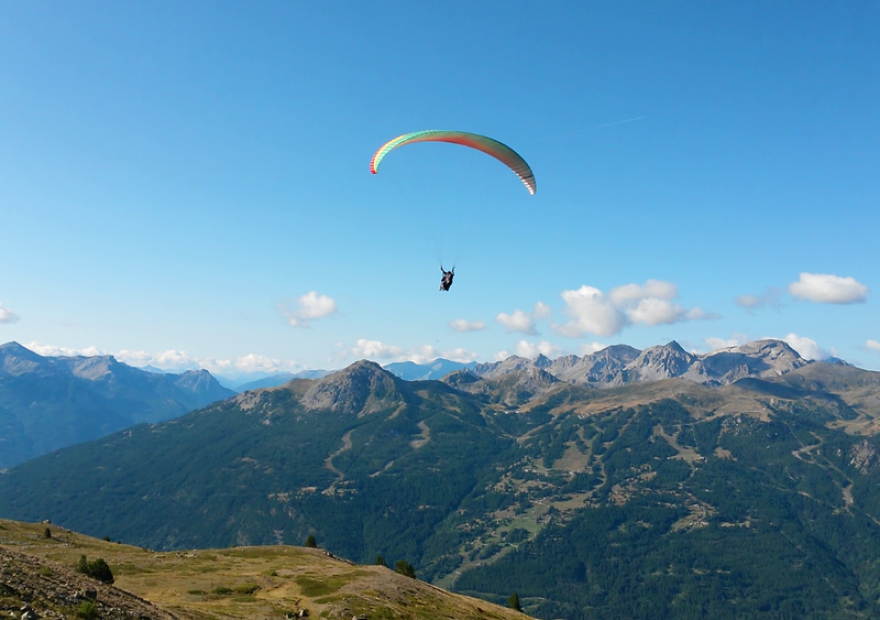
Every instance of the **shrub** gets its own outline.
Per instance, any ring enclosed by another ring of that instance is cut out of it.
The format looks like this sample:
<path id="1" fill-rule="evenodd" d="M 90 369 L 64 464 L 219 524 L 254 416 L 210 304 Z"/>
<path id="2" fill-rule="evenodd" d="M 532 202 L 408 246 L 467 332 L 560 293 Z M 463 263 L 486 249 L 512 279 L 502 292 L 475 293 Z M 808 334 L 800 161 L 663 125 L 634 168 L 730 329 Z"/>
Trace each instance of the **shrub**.
<path id="1" fill-rule="evenodd" d="M 82 620 L 96 620 L 99 616 L 99 607 L 94 601 L 85 601 L 80 603 L 76 610 L 76 617 Z"/>
<path id="2" fill-rule="evenodd" d="M 317 547 L 316 539 L 313 535 L 309 535 L 306 540 L 305 545 L 306 547 L 315 548 Z"/>
<path id="3" fill-rule="evenodd" d="M 111 569 L 103 559 L 99 558 L 90 562 L 85 555 L 81 555 L 80 559 L 76 567 L 76 571 L 108 584 L 114 583 L 114 578 Z"/>

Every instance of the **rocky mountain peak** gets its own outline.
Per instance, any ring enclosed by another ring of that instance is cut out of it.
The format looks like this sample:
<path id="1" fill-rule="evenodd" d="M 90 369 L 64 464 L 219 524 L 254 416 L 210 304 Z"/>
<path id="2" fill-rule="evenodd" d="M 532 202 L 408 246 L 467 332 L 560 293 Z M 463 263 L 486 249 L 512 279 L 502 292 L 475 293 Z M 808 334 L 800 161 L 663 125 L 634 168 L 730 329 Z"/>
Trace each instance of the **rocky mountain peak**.
<path id="1" fill-rule="evenodd" d="M 665 345 L 650 347 L 641 352 L 638 357 L 626 366 L 626 370 L 633 372 L 637 375 L 639 381 L 650 381 L 678 377 L 686 374 L 696 360 L 695 356 L 685 351 L 677 342 L 673 340 Z"/>
<path id="2" fill-rule="evenodd" d="M 511 356 L 504 360 L 495 362 L 476 364 L 473 369 L 474 373 L 484 378 L 492 378 L 500 376 L 510 372 L 528 369 L 534 367 L 533 361 L 527 358 L 516 356 Z"/>
<path id="3" fill-rule="evenodd" d="M 45 365 L 43 357 L 14 341 L 0 345 L 0 374 L 16 376 L 34 371 Z"/>
<path id="4" fill-rule="evenodd" d="M 105 356 L 57 358 L 59 363 L 67 366 L 73 375 L 79 378 L 93 381 L 98 380 L 115 371 L 120 367 L 120 363 L 112 356 L 107 355 Z"/>
<path id="5" fill-rule="evenodd" d="M 547 357 L 540 353 L 539 355 L 533 362 L 534 367 L 539 368 L 545 369 L 550 367 L 553 362 Z"/>
<path id="6" fill-rule="evenodd" d="M 364 415 L 377 412 L 391 407 L 403 401 L 403 382 L 374 362 L 366 360 L 360 360 L 341 370 L 315 382 L 308 390 L 301 400 L 304 407 L 309 410 L 330 410 L 336 412 Z"/>
<path id="7" fill-rule="evenodd" d="M 717 350 L 702 356 L 701 364 L 707 373 L 722 383 L 729 383 L 745 377 L 765 377 L 782 375 L 811 363 L 804 359 L 789 345 L 782 340 L 766 339 Z"/>
<path id="8" fill-rule="evenodd" d="M 474 383 L 482 380 L 476 374 L 466 369 L 462 369 L 451 372 L 440 380 L 449 385 L 455 386 L 459 386 Z"/>

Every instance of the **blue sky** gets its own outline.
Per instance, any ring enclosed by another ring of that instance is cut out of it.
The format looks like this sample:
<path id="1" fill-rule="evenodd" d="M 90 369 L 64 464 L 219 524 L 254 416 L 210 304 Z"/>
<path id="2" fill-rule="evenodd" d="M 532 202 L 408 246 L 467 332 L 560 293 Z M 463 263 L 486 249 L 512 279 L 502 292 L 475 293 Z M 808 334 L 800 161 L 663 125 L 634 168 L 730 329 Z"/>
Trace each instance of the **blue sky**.
<path id="1" fill-rule="evenodd" d="M 68 2 L 4 2 L 0 11 L 0 342 L 15 340 L 44 354 L 108 353 L 132 364 L 177 368 L 200 365 L 221 374 L 340 367 L 358 358 L 490 360 L 508 354 L 582 354 L 619 341 L 641 348 L 674 340 L 697 352 L 765 337 L 786 338 L 807 357 L 836 355 L 865 368 L 880 369 L 880 243 L 880 3 L 740 2 L 496 3 Z M 430 128 L 465 130 L 492 136 L 523 154 L 535 172 L 539 191 L 531 197 L 508 169 L 482 153 L 449 144 L 415 144 L 390 153 L 377 176 L 367 170 L 373 151 L 398 134 Z M 439 260 L 457 269 L 451 292 L 439 293 Z"/>

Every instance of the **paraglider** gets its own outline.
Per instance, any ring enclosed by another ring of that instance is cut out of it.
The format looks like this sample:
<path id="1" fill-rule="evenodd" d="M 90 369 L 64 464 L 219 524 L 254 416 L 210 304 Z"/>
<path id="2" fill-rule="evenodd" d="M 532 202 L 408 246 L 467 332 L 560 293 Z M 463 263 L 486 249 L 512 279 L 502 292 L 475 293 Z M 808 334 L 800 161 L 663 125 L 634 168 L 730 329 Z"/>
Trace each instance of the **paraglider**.
<path id="1" fill-rule="evenodd" d="M 526 187 L 530 194 L 534 195 L 536 191 L 536 181 L 533 173 L 527 162 L 518 154 L 509 147 L 502 143 L 489 137 L 467 132 L 442 130 L 426 130 L 401 135 L 381 146 L 376 152 L 370 162 L 370 172 L 376 175 L 380 163 L 389 152 L 401 146 L 418 142 L 445 142 L 469 147 L 483 152 L 497 159 L 509 167 L 520 179 Z"/>
<path id="2" fill-rule="evenodd" d="M 454 267 L 449 271 L 444 270 L 441 264 L 440 268 L 442 273 L 440 288 L 440 291 L 448 291 L 452 285 L 454 276 Z"/>
<path id="3" fill-rule="evenodd" d="M 373 156 L 370 163 L 370 170 L 372 174 L 377 174 L 379 165 L 389 152 L 401 146 L 419 142 L 443 142 L 461 145 L 478 150 L 493 157 L 507 166 L 516 174 L 528 190 L 529 194 L 534 195 L 536 191 L 536 182 L 533 172 L 528 164 L 521 156 L 508 146 L 498 141 L 483 135 L 460 131 L 436 130 L 425 130 L 401 135 L 391 140 L 380 147 Z M 454 268 L 450 271 L 443 270 L 442 263 L 440 267 L 442 274 L 440 291 L 449 291 L 454 277 Z"/>

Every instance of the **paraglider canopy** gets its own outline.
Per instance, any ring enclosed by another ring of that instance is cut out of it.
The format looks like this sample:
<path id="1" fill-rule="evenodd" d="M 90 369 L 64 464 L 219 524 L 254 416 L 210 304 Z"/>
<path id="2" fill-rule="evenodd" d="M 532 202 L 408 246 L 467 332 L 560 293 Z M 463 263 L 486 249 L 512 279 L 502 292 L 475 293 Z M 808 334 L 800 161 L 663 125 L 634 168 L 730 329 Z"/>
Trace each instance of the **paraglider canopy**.
<path id="1" fill-rule="evenodd" d="M 435 130 L 425 130 L 402 135 L 386 143 L 376 151 L 370 163 L 370 172 L 376 174 L 380 163 L 389 152 L 398 147 L 417 142 L 446 142 L 469 147 L 483 152 L 497 159 L 509 167 L 520 179 L 526 187 L 530 194 L 534 195 L 536 191 L 536 180 L 530 167 L 522 157 L 505 144 L 491 138 L 477 134 L 459 131 Z"/>

